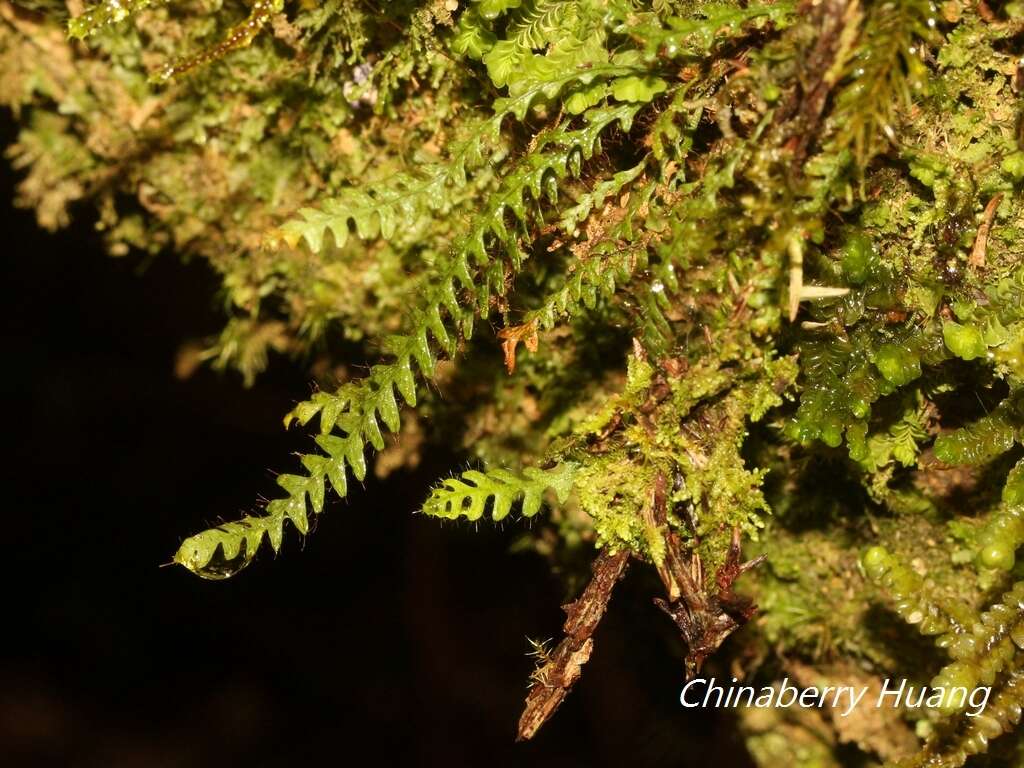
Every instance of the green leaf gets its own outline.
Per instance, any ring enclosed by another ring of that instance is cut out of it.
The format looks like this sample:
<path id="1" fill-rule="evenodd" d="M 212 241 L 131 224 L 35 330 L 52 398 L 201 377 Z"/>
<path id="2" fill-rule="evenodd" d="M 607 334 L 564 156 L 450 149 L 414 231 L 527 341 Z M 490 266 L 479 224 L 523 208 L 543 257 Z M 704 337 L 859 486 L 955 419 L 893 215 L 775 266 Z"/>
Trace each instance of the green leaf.
<path id="1" fill-rule="evenodd" d="M 947 348 L 963 360 L 972 360 L 978 358 L 985 357 L 987 353 L 987 347 L 982 330 L 972 325 L 962 325 L 953 321 L 946 321 L 943 325 L 943 337 Z"/>
<path id="2" fill-rule="evenodd" d="M 499 469 L 485 473 L 475 470 L 466 471 L 458 478 L 450 478 L 434 489 L 424 504 L 422 511 L 426 514 L 447 519 L 464 518 L 472 522 L 480 519 L 489 507 L 492 520 L 498 522 L 508 515 L 516 501 L 521 501 L 521 515 L 532 518 L 540 509 L 544 492 L 551 488 L 560 503 L 565 503 L 571 490 L 576 465 L 569 461 L 549 470 L 527 468 L 521 475 Z"/>
<path id="3" fill-rule="evenodd" d="M 667 83 L 661 78 L 648 75 L 643 77 L 633 76 L 616 79 L 612 85 L 612 95 L 617 101 L 634 102 L 649 102 L 658 94 L 667 90 Z"/>

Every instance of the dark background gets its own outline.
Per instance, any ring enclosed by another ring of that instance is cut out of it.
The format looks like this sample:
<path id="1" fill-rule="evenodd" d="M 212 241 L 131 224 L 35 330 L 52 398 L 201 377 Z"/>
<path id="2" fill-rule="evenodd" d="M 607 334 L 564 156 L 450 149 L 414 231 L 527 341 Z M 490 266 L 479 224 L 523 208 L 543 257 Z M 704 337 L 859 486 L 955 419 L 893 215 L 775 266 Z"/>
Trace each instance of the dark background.
<path id="1" fill-rule="evenodd" d="M 371 760 L 377 764 L 463 766 L 746 765 L 728 715 L 682 709 L 677 702 L 683 673 L 668 621 L 650 603 L 649 583 L 637 567 L 621 586 L 596 637 L 596 651 L 566 704 L 529 745 L 512 743 L 531 665 L 526 638 L 558 636 L 564 588 L 539 556 L 508 553 L 511 532 L 446 525 L 411 514 L 435 478 L 455 466 L 459 457 L 432 454 L 430 466 L 355 490 L 346 502 L 334 501 L 306 542 L 288 534 L 282 556 L 263 555 L 248 571 L 227 582 L 204 582 L 178 567 L 163 568 L 183 536 L 252 507 L 259 493 L 273 493 L 273 472 L 291 468 L 289 454 L 307 443 L 281 426 L 281 416 L 311 389 L 300 367 L 278 359 L 252 389 L 245 391 L 238 378 L 202 369 L 186 381 L 174 378 L 173 365 L 179 344 L 220 329 L 216 279 L 205 266 L 164 255 L 143 268 L 141 258 L 114 259 L 103 254 L 88 209 L 76 210 L 74 226 L 53 236 L 37 229 L 32 214 L 10 207 L 15 178 L 6 163 L 0 163 L 0 214 L 3 240 L 2 383 L 5 482 L 2 568 L 4 629 L 0 630 L 0 761 L 3 765 L 144 766 L 289 766 Z M 0 116 L 0 144 L 15 136 L 8 116 Z"/>

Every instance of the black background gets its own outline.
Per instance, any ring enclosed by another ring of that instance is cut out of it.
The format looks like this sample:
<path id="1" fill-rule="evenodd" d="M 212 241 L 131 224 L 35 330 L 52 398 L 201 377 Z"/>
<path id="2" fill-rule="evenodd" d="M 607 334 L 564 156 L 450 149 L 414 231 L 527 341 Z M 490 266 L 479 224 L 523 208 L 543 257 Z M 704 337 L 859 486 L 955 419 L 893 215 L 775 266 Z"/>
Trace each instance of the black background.
<path id="1" fill-rule="evenodd" d="M 259 493 L 273 493 L 273 472 L 293 466 L 289 454 L 307 444 L 297 432 L 282 430 L 281 415 L 311 390 L 302 368 L 278 359 L 250 391 L 237 378 L 203 369 L 185 381 L 173 376 L 175 354 L 182 341 L 216 332 L 222 323 L 215 278 L 204 265 L 166 254 L 144 266 L 138 255 L 116 260 L 103 254 L 88 209 L 76 209 L 73 227 L 54 235 L 37 230 L 31 213 L 10 207 L 16 177 L 3 163 L 0 194 L 3 246 L 2 403 L 6 447 L 2 547 L 4 629 L 0 631 L 0 761 L 6 766 L 55 764 L 82 766 L 282 766 L 360 762 L 364 754 L 378 764 L 461 766 L 747 765 L 727 713 L 684 711 L 677 702 L 683 673 L 668 621 L 650 604 L 650 583 L 636 567 L 618 590 L 578 687 L 531 744 L 512 743 L 531 663 L 525 638 L 558 635 L 564 587 L 538 556 L 508 553 L 509 531 L 446 525 L 412 514 L 434 478 L 456 466 L 459 457 L 431 454 L 430 466 L 356 489 L 345 502 L 335 500 L 305 543 L 292 533 L 278 559 L 267 555 L 236 579 L 212 584 L 175 567 L 163 568 L 183 536 L 252 507 Z M 16 130 L 4 116 L 0 136 L 6 146 Z"/>

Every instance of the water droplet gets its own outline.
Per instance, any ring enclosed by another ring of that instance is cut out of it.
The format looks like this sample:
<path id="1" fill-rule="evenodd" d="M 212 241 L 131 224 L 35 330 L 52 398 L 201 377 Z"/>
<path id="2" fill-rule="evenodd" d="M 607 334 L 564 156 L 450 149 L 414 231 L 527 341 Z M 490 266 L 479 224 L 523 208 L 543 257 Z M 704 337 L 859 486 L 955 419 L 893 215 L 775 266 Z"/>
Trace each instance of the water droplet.
<path id="1" fill-rule="evenodd" d="M 174 561 L 202 578 L 210 580 L 223 580 L 229 578 L 245 568 L 253 560 L 252 555 L 247 554 L 246 542 L 243 542 L 236 557 L 229 559 L 225 557 L 221 546 L 217 545 L 213 555 L 206 560 L 206 550 L 201 546 L 190 546 L 187 540 L 174 556 Z"/>

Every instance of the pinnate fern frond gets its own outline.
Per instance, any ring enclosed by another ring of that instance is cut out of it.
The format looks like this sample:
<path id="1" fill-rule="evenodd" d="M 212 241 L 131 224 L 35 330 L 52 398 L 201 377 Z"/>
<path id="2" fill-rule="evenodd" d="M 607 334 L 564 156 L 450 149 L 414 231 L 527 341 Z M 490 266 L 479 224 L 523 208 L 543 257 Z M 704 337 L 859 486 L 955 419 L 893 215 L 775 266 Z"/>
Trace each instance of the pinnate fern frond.
<path id="1" fill-rule="evenodd" d="M 514 22 L 510 25 L 511 41 L 519 48 L 525 50 L 541 49 L 546 45 L 564 36 L 570 26 L 567 17 L 578 9 L 579 3 L 568 0 L 537 0 L 519 12 Z"/>
<path id="2" fill-rule="evenodd" d="M 289 519 L 302 535 L 309 531 L 307 499 L 315 514 L 322 512 L 327 480 L 340 498 L 347 496 L 349 471 L 360 482 L 366 477 L 366 445 L 378 451 L 384 448 L 383 428 L 396 433 L 400 426 L 399 398 L 412 407 L 417 403 L 415 366 L 423 377 L 432 378 L 436 363 L 435 347 L 453 357 L 455 353 L 455 332 L 467 337 L 471 334 L 473 312 L 460 306 L 456 296 L 456 281 L 472 286 L 465 256 L 456 260 L 428 294 L 425 307 L 414 316 L 413 329 L 408 335 L 394 337 L 386 344 L 394 359 L 389 363 L 375 365 L 367 377 L 344 385 L 334 393 L 318 393 L 298 406 L 284 418 L 287 424 L 296 419 L 303 425 L 319 414 L 321 431 L 314 440 L 322 453 L 303 454 L 300 460 L 306 474 L 281 474 L 276 480 L 288 496 L 270 501 L 262 515 L 250 515 L 237 522 L 220 525 L 185 539 L 173 560 L 205 578 L 226 578 L 250 563 L 265 536 L 274 552 L 281 548 L 284 523 Z"/>
<path id="3" fill-rule="evenodd" d="M 308 207 L 300 209 L 297 217 L 287 222 L 267 238 L 271 246 L 280 238 L 294 248 L 303 239 L 314 253 L 322 252 L 325 234 L 330 231 L 337 246 L 343 247 L 348 240 L 350 221 L 360 239 L 391 238 L 397 226 L 428 211 L 443 210 L 450 205 L 449 190 L 463 187 L 468 182 L 468 173 L 484 165 L 490 152 L 499 142 L 502 114 L 493 118 L 480 119 L 473 124 L 464 138 L 454 143 L 447 160 L 420 171 L 418 175 L 399 173 L 373 187 L 350 187 L 321 203 L 319 208 Z"/>
<path id="4" fill-rule="evenodd" d="M 641 161 L 632 167 L 613 174 L 610 178 L 600 181 L 589 191 L 581 195 L 578 199 L 577 204 L 563 212 L 559 225 L 564 232 L 572 234 L 578 224 L 586 219 L 596 207 L 613 196 L 619 194 L 641 175 L 647 165 L 649 158 L 645 156 Z"/>
<path id="5" fill-rule="evenodd" d="M 929 71 L 922 56 L 921 42 L 935 41 L 933 6 L 925 0 L 895 0 L 891 2 L 872 3 L 857 46 L 842 72 L 843 84 L 837 94 L 835 111 L 837 148 L 853 148 L 862 167 L 880 150 L 882 143 L 893 141 L 899 112 L 909 110 L 915 95 L 926 93 Z"/>
<path id="6" fill-rule="evenodd" d="M 475 60 L 480 60 L 497 42 L 496 36 L 480 15 L 476 9 L 472 8 L 465 11 L 460 17 L 458 25 L 450 44 L 452 51 L 459 56 L 466 56 Z"/>
<path id="7" fill-rule="evenodd" d="M 475 470 L 466 471 L 458 478 L 447 479 L 433 490 L 423 506 L 423 512 L 428 515 L 448 519 L 463 517 L 470 522 L 478 520 L 489 510 L 492 521 L 497 522 L 508 516 L 514 503 L 520 500 L 522 517 L 532 517 L 540 510 L 545 492 L 551 489 L 560 503 L 565 503 L 571 490 L 576 465 L 570 461 L 547 470 L 530 467 L 518 474 L 502 469 L 492 470 L 486 473 Z"/>
<path id="8" fill-rule="evenodd" d="M 341 497 L 347 496 L 349 471 L 360 482 L 366 475 L 366 446 L 378 451 L 384 448 L 383 428 L 394 433 L 400 428 L 400 399 L 410 406 L 416 406 L 416 368 L 422 378 L 433 378 L 438 351 L 451 358 L 456 355 L 458 337 L 470 338 L 476 311 L 486 316 L 492 295 L 506 291 L 506 270 L 519 271 L 527 254 L 523 252 L 505 224 L 506 213 L 525 225 L 528 216 L 526 198 L 538 201 L 549 192 L 549 183 L 580 172 L 582 160 L 589 159 L 599 147 L 600 133 L 615 123 L 628 130 L 639 106 L 623 104 L 615 108 L 590 111 L 579 129 L 562 124 L 538 137 L 536 151 L 522 158 L 479 213 L 412 316 L 409 331 L 385 342 L 393 361 L 374 366 L 367 377 L 346 384 L 333 394 L 319 393 L 299 405 L 286 417 L 286 423 L 297 420 L 304 425 L 319 414 L 321 431 L 315 440 L 322 453 L 301 455 L 301 462 L 307 474 L 283 474 L 277 480 L 288 496 L 270 501 L 263 515 L 250 515 L 235 523 L 220 525 L 184 540 L 173 560 L 205 578 L 225 578 L 250 563 L 265 536 L 275 553 L 281 546 L 284 522 L 289 519 L 302 534 L 309 530 L 307 499 L 315 514 L 322 512 L 327 480 Z M 495 243 L 504 258 L 492 258 L 487 247 Z"/>
<path id="9" fill-rule="evenodd" d="M 612 77 L 632 72 L 631 68 L 611 67 L 599 72 L 570 72 L 512 98 L 497 100 L 495 116 L 478 122 L 466 138 L 457 144 L 448 161 L 433 167 L 423 175 L 396 174 L 378 189 L 349 188 L 315 208 L 301 208 L 298 217 L 287 222 L 267 238 L 271 245 L 281 238 L 293 247 L 303 240 L 315 254 L 321 252 L 327 232 L 331 233 L 337 246 L 341 247 L 347 242 L 351 222 L 360 239 L 391 238 L 399 224 L 428 211 L 441 211 L 450 206 L 449 190 L 467 184 L 468 173 L 484 164 L 490 149 L 498 144 L 503 119 L 510 115 L 521 121 L 532 103 L 542 96 L 553 97 L 573 81 L 588 82 L 599 76 Z M 592 154 L 592 145 L 587 144 L 586 159 Z"/>
<path id="10" fill-rule="evenodd" d="M 525 315 L 524 322 L 543 330 L 552 329 L 559 321 L 595 308 L 601 299 L 609 299 L 638 272 L 648 267 L 648 237 L 634 239 L 634 223 L 642 211 L 648 214 L 658 188 L 656 181 L 647 179 L 630 190 L 630 198 L 620 220 L 596 243 L 580 246 L 585 253 L 575 260 L 562 283 L 543 297 L 540 303 Z M 641 175 L 647 162 L 646 158 L 641 163 L 599 183 L 563 214 L 560 225 L 568 234 L 604 200 L 622 191 Z"/>
<path id="11" fill-rule="evenodd" d="M 530 70 L 541 65 L 574 67 L 587 62 L 607 61 L 607 53 L 603 45 L 603 36 L 599 34 L 597 26 L 583 17 L 587 15 L 582 3 L 563 0 L 539 0 L 520 10 L 508 25 L 505 39 L 496 42 L 482 58 L 495 85 L 502 87 L 531 76 Z M 532 51 L 550 46 L 550 50 L 542 55 L 534 56 Z"/>
<path id="12" fill-rule="evenodd" d="M 528 70 L 529 76 L 518 80 L 514 95 L 494 100 L 494 107 L 497 119 L 511 115 L 518 121 L 522 122 L 533 105 L 542 99 L 552 99 L 567 95 L 581 87 L 644 73 L 640 67 L 630 64 L 618 64 L 612 63 L 592 65 L 582 61 L 578 66 L 567 69 L 559 63 L 552 62 L 548 65 L 538 65 Z M 574 114 L 583 110 L 567 110 Z"/>

